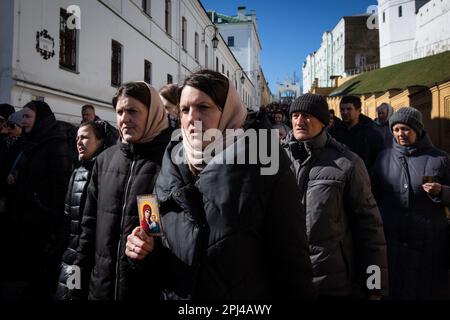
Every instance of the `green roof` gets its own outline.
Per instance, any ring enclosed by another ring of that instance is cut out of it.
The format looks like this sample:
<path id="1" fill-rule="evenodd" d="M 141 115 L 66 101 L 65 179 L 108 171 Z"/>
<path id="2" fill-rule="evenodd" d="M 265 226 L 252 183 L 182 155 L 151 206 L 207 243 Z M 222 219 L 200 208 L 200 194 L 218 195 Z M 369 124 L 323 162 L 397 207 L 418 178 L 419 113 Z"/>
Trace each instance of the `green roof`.
<path id="1" fill-rule="evenodd" d="M 422 86 L 430 88 L 438 84 L 445 82 L 450 81 L 450 50 L 446 52 L 427 57 L 390 66 L 362 74 L 344 83 L 330 94 L 330 96 L 350 95 L 348 94 L 360 95 L 378 92 L 384 92 L 391 89 L 404 89 L 415 86 Z"/>

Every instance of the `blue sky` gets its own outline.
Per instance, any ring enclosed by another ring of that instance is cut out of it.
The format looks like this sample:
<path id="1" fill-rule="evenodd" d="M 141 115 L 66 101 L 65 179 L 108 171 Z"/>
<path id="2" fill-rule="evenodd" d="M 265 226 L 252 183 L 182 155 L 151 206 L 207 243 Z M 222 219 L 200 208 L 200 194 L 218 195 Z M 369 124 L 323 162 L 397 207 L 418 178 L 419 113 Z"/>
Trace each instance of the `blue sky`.
<path id="1" fill-rule="evenodd" d="M 339 21 L 342 16 L 364 13 L 370 5 L 377 5 L 377 0 L 318 0 L 314 1 L 296 0 L 200 0 L 206 10 L 213 10 L 228 15 L 237 15 L 237 6 L 245 6 L 247 11 L 256 10 L 260 38 L 262 43 L 261 64 L 266 78 L 273 93 L 275 93 L 275 84 L 284 80 L 287 75 L 293 76 L 294 71 L 301 82 L 301 66 L 308 54 L 317 50 L 320 46 L 323 32 L 332 29 Z"/>

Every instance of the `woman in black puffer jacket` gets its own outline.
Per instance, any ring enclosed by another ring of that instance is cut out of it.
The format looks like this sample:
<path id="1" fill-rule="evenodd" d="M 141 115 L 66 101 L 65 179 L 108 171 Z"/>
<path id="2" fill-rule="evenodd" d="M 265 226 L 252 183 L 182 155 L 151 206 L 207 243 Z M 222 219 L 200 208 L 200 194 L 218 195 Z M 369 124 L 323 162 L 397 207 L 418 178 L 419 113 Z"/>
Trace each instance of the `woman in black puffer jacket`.
<path id="1" fill-rule="evenodd" d="M 42 101 L 32 101 L 24 106 L 22 123 L 24 131 L 22 150 L 17 159 L 15 168 L 8 178 L 8 183 L 16 186 L 11 207 L 11 220 L 6 244 L 7 270 L 7 287 L 13 290 L 7 295 L 7 299 L 50 299 L 56 286 L 61 256 L 64 249 L 64 201 L 71 170 L 71 158 L 65 136 L 53 113 L 48 104 Z"/>
<path id="2" fill-rule="evenodd" d="M 139 223 L 137 200 L 137 196 L 152 193 L 156 176 L 159 171 L 165 148 L 170 140 L 171 130 L 158 92 L 152 87 L 143 82 L 130 82 L 122 85 L 113 99 L 121 139 L 121 143 L 109 148 L 97 157 L 88 186 L 85 206 L 81 226 L 82 230 L 74 264 L 81 269 L 81 290 L 73 290 L 70 295 L 74 298 L 97 300 L 153 299 L 159 296 L 159 288 L 151 274 L 134 269 L 125 254 L 126 238 Z"/>
<path id="3" fill-rule="evenodd" d="M 314 297 L 311 262 L 309 256 L 305 228 L 305 218 L 301 213 L 300 193 L 294 176 L 290 169 L 290 162 L 278 143 L 278 136 L 270 135 L 270 123 L 263 117 L 257 117 L 245 124 L 247 113 L 231 81 L 220 73 L 208 70 L 201 70 L 187 77 L 182 87 L 180 101 L 182 142 L 172 141 L 167 148 L 155 188 L 160 204 L 162 226 L 164 232 L 162 244 L 145 234 L 140 227 L 134 229 L 127 242 L 126 253 L 131 259 L 148 266 L 147 272 L 158 275 L 162 280 L 163 299 L 221 300 L 226 299 L 238 300 L 261 299 L 309 299 Z M 264 146 L 270 147 L 272 161 L 263 165 L 262 154 Z M 213 132 L 215 137 L 214 142 L 201 135 Z M 223 143 L 227 149 L 222 152 Z M 215 153 L 207 153 L 213 149 Z"/>
<path id="4" fill-rule="evenodd" d="M 81 230 L 81 223 L 82 215 L 86 198 L 87 185 L 89 181 L 94 163 L 96 158 L 100 153 L 111 145 L 107 138 L 107 129 L 106 122 L 100 120 L 98 121 L 92 121 L 81 124 L 77 133 L 77 143 L 78 159 L 81 165 L 72 174 L 66 197 L 65 206 L 65 211 L 66 225 L 69 234 L 68 245 L 63 254 L 59 279 L 55 298 L 59 300 L 69 300 L 70 298 L 68 285 L 75 285 L 69 277 L 74 274 L 72 266 L 76 257 L 76 250 Z"/>

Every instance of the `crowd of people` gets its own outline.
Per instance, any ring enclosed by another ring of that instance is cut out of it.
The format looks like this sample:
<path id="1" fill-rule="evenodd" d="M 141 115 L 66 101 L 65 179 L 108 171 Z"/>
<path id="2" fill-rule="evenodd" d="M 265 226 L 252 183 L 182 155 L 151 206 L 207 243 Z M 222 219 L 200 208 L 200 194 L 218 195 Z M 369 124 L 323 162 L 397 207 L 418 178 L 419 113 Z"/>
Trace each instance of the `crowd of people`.
<path id="1" fill-rule="evenodd" d="M 42 101 L 30 101 L 19 111 L 7 104 L 0 105 L 0 179 L 1 249 L 7 259 L 1 266 L 1 295 L 5 300 L 124 300 L 128 299 L 181 300 L 317 299 L 322 300 L 449 299 L 449 243 L 446 209 L 450 204 L 450 170 L 448 154 L 433 146 L 425 129 L 420 111 L 409 106 L 395 110 L 388 104 L 379 105 L 375 121 L 361 113 L 361 100 L 354 96 L 344 96 L 340 102 L 340 120 L 329 107 L 325 97 L 308 93 L 296 98 L 286 110 L 251 112 L 245 108 L 232 82 L 222 74 L 211 70 L 200 70 L 188 76 L 181 83 L 164 86 L 158 91 L 146 82 L 136 81 L 122 84 L 112 99 L 118 129 L 96 115 L 94 106 L 86 105 L 81 108 L 82 121 L 74 134 L 56 118 L 50 106 Z M 159 236 L 149 235 L 147 226 L 140 223 L 137 197 L 156 194 L 159 204 L 158 217 L 148 208 L 153 223 L 157 219 Z M 275 174 L 261 174 L 267 162 L 260 151 L 268 146 L 278 163 Z M 80 271 L 79 286 L 70 285 L 76 270 Z M 277 129 L 275 143 L 271 140 L 272 129 Z M 248 138 L 254 132 L 256 141 Z M 210 132 L 220 132 L 212 138 Z"/>

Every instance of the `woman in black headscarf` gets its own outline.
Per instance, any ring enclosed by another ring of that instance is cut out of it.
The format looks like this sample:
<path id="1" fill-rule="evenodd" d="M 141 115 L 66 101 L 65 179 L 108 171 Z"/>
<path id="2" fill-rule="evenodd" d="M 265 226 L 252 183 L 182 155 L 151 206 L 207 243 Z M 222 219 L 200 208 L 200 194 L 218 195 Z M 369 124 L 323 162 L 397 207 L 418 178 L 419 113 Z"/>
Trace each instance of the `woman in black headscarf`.
<path id="1" fill-rule="evenodd" d="M 11 221 L 7 243 L 7 287 L 12 287 L 17 295 L 8 295 L 7 299 L 45 299 L 50 297 L 57 281 L 58 269 L 65 242 L 65 237 L 63 225 L 64 209 L 64 201 L 71 169 L 71 159 L 66 138 L 48 104 L 41 101 L 32 101 L 24 106 L 22 124 L 24 132 L 22 150 L 15 162 L 13 171 L 8 177 L 8 183 L 15 185 L 16 191 L 12 200 Z"/>

